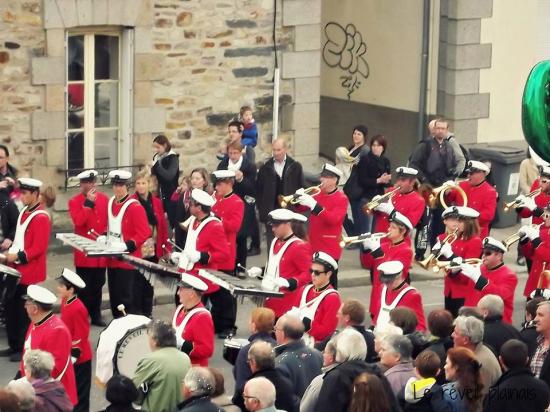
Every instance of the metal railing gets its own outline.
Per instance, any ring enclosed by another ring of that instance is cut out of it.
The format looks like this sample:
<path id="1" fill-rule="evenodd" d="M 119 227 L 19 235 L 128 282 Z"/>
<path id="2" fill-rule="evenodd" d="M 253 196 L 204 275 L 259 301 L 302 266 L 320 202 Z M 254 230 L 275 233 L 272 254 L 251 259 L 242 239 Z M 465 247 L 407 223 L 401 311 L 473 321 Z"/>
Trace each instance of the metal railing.
<path id="1" fill-rule="evenodd" d="M 71 188 L 78 187 L 80 182 L 76 175 L 86 170 L 96 170 L 98 173 L 97 184 L 101 186 L 102 185 L 106 185 L 108 180 L 108 175 L 110 171 L 115 170 L 121 169 L 130 171 L 134 175 L 146 165 L 143 164 L 138 164 L 134 165 L 120 166 L 115 167 L 93 168 L 84 168 L 62 169 L 58 169 L 58 173 L 63 173 L 64 177 L 64 184 L 62 188 L 66 191 Z"/>

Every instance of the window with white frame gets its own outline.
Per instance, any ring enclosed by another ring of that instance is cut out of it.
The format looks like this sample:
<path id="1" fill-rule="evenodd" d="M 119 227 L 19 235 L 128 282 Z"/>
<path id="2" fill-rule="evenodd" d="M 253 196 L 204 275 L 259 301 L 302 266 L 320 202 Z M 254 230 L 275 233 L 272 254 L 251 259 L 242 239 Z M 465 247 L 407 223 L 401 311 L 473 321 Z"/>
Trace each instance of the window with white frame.
<path id="1" fill-rule="evenodd" d="M 67 38 L 67 115 L 66 134 L 67 168 L 77 174 L 79 169 L 96 168 L 114 168 L 130 160 L 128 153 L 131 107 L 130 101 L 131 91 L 130 67 L 123 68 L 124 63 L 129 66 L 128 56 L 132 55 L 129 49 L 128 35 L 121 31 L 69 32 Z"/>

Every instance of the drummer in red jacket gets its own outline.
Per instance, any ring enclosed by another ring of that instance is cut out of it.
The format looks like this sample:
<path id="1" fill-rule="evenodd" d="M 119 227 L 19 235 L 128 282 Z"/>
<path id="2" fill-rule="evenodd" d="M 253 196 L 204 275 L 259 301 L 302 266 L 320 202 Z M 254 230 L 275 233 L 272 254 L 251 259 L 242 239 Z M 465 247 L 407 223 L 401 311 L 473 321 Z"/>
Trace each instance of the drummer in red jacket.
<path id="1" fill-rule="evenodd" d="M 27 331 L 23 351 L 23 356 L 26 350 L 38 349 L 53 354 L 55 364 L 51 373 L 52 378 L 62 383 L 72 404 L 76 405 L 78 402 L 75 380 L 75 373 L 71 357 L 72 341 L 70 332 L 64 322 L 57 316 L 53 314 L 52 308 L 57 299 L 55 295 L 47 289 L 36 285 L 30 285 L 27 289 L 25 308 L 31 323 Z M 24 365 L 21 360 L 19 371 L 23 377 L 25 374 Z"/>
<path id="2" fill-rule="evenodd" d="M 98 234 L 106 233 L 107 228 L 107 206 L 110 198 L 96 188 L 97 170 L 86 170 L 76 176 L 80 181 L 80 192 L 69 200 L 68 205 L 69 213 L 74 226 L 74 233 L 94 240 Z M 102 258 L 96 258 L 86 257 L 84 253 L 75 248 L 74 253 L 74 263 L 76 272 L 81 276 L 86 284 L 86 288 L 79 292 L 79 296 L 91 316 L 91 323 L 99 326 L 107 326 L 102 318 L 101 313 L 102 290 L 106 279 L 106 260 Z"/>
<path id="3" fill-rule="evenodd" d="M 346 196 L 338 187 L 339 180 L 342 176 L 342 172 L 335 166 L 325 163 L 321 172 L 320 177 L 321 184 L 319 193 L 312 195 L 304 193 L 304 189 L 299 189 L 296 193 L 298 203 L 304 207 L 311 210 L 309 218 L 309 229 L 308 236 L 312 252 L 322 251 L 331 256 L 334 260 L 338 261 L 342 254 L 342 249 L 339 244 L 341 238 L 343 226 L 343 222 L 346 216 L 349 202 Z M 331 284 L 337 289 L 337 277 L 335 273 L 331 278 Z M 301 211 L 305 208 L 297 208 Z"/>
<path id="4" fill-rule="evenodd" d="M 74 272 L 65 268 L 58 279 L 57 293 L 61 301 L 61 319 L 67 327 L 71 335 L 72 341 L 71 355 L 74 362 L 74 367 L 77 389 L 78 403 L 75 407 L 74 411 L 89 411 L 89 405 L 90 391 L 91 383 L 92 353 L 89 339 L 90 323 L 87 309 L 76 294 L 78 290 L 83 290 L 86 286 L 85 282 Z"/>
<path id="5" fill-rule="evenodd" d="M 179 298 L 182 303 L 177 307 L 172 320 L 172 325 L 176 332 L 177 347 L 189 355 L 192 365 L 206 367 L 214 351 L 214 329 L 212 317 L 210 313 L 204 306 L 201 301 L 203 293 L 208 289 L 208 285 L 200 279 L 187 273 L 182 273 L 178 291 Z"/>

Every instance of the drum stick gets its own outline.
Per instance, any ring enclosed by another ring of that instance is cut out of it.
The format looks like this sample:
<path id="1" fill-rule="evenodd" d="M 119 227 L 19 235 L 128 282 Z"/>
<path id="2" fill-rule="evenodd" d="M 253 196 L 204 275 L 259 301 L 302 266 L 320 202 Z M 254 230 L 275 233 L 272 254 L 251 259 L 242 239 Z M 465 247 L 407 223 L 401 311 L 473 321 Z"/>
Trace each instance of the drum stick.
<path id="1" fill-rule="evenodd" d="M 239 263 L 237 265 L 238 268 L 242 269 L 246 272 L 248 272 L 248 268 L 247 268 Z"/>
<path id="2" fill-rule="evenodd" d="M 94 239 L 96 239 L 100 236 L 94 229 L 90 229 L 87 233 L 89 235 L 94 237 Z"/>
<path id="3" fill-rule="evenodd" d="M 172 239 L 167 239 L 168 244 L 169 243 L 176 249 L 180 252 L 183 252 L 183 249 L 178 246 Z"/>
<path id="4" fill-rule="evenodd" d="M 125 305 L 123 304 L 119 304 L 117 307 L 118 310 L 125 316 L 127 315 L 125 311 Z"/>

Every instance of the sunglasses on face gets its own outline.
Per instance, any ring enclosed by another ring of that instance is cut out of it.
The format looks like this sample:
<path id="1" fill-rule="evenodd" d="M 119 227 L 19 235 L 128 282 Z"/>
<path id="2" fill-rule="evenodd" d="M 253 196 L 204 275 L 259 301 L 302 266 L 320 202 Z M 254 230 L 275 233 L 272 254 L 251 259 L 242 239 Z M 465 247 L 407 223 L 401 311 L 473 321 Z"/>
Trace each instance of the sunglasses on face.
<path id="1" fill-rule="evenodd" d="M 327 271 L 321 271 L 313 269 L 310 269 L 310 273 L 314 275 L 314 276 L 318 276 L 324 273 L 327 273 Z"/>

